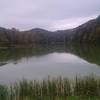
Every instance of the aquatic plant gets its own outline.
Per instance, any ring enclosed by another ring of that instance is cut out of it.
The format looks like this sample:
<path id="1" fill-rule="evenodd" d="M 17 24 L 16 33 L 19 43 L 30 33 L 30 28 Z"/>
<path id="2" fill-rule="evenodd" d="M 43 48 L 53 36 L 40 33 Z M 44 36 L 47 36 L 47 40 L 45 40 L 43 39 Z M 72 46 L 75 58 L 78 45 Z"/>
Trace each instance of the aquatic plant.
<path id="1" fill-rule="evenodd" d="M 89 76 L 81 77 L 77 77 L 72 80 L 67 78 L 57 77 L 59 78 L 48 78 L 47 80 L 37 81 L 38 80 L 31 81 L 23 79 L 22 81 L 17 82 L 9 87 L 9 86 L 0 85 L 0 100 L 80 100 L 81 97 L 81 100 L 99 100 L 100 98 L 100 77 L 94 76 L 95 75 L 91 75 Z"/>

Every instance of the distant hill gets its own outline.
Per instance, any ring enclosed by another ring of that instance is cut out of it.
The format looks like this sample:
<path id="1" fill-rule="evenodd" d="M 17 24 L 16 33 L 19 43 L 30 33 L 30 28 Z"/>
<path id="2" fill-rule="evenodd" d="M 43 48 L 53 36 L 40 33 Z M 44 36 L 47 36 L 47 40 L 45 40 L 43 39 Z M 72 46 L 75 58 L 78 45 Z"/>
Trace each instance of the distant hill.
<path id="1" fill-rule="evenodd" d="M 78 27 L 74 29 L 73 30 L 73 34 L 71 35 L 71 39 L 74 41 L 87 42 L 94 42 L 98 41 L 96 42 L 100 41 L 100 15 L 98 18 L 91 20 L 84 24 L 79 26 L 80 27 Z"/>
<path id="2" fill-rule="evenodd" d="M 26 31 L 20 31 L 13 28 L 14 29 L 7 29 L 0 27 L 0 43 L 5 43 L 18 44 L 22 44 L 37 43 L 41 44 L 48 43 L 46 44 L 51 43 L 57 43 L 66 42 L 64 41 L 69 42 L 75 41 L 82 42 L 96 42 L 100 41 L 100 16 L 98 16 L 98 18 L 91 20 L 84 24 L 79 26 L 79 27 L 74 28 L 74 29 L 59 31 L 52 32 L 45 30 L 37 28 Z"/>

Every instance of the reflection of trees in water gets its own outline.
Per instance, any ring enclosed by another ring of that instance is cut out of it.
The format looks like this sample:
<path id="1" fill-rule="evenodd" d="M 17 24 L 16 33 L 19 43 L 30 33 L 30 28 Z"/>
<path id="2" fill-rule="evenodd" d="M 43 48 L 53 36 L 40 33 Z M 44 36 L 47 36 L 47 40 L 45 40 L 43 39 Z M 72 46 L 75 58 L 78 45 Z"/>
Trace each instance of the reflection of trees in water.
<path id="1" fill-rule="evenodd" d="M 97 64 L 100 65 L 100 47 L 99 45 L 85 44 L 68 44 L 70 45 L 66 44 L 68 45 L 60 44 L 55 44 L 51 45 L 35 45 L 34 47 L 30 48 L 0 48 L 0 62 L 1 62 L 0 64 L 1 66 L 5 64 L 9 61 L 12 61 L 16 63 L 16 62 L 22 58 L 29 58 L 33 56 L 38 56 L 45 55 L 49 53 L 56 52 L 62 52 L 71 53 L 82 58 L 87 61 L 91 63 Z"/>
<path id="2" fill-rule="evenodd" d="M 78 56 L 83 59 L 91 63 L 93 63 L 99 65 L 100 65 L 100 48 L 99 44 L 72 44 L 74 45 L 70 45 L 69 48 L 70 49 L 69 52 L 76 55 L 77 56 Z"/>

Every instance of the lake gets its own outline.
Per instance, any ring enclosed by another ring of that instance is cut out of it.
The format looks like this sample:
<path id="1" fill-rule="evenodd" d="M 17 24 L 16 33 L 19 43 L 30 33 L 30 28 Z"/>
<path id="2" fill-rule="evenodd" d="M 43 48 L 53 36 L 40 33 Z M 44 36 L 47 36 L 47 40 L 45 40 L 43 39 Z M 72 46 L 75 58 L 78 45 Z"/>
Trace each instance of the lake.
<path id="1" fill-rule="evenodd" d="M 36 45 L 31 48 L 12 48 L 14 47 L 8 48 L 0 48 L 0 84 L 6 84 L 13 83 L 24 78 L 30 80 L 35 80 L 33 79 L 39 80 L 48 78 L 48 76 L 53 77 L 57 77 L 61 76 L 64 77 L 68 77 L 72 78 L 76 76 L 77 75 L 81 75 L 81 76 L 85 75 L 89 75 L 93 73 L 93 74 L 100 75 L 100 47 L 99 45 L 81 44 L 55 44 L 49 45 L 45 44 L 47 45 Z"/>

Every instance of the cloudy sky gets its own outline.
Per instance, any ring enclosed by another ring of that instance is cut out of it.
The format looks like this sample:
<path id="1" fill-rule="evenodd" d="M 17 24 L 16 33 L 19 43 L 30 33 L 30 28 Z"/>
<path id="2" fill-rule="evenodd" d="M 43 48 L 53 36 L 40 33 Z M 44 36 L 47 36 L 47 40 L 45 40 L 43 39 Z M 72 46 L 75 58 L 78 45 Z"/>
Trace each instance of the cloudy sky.
<path id="1" fill-rule="evenodd" d="M 73 28 L 89 20 L 97 17 L 100 13 L 100 0 L 0 0 L 0 27 L 12 28 L 13 27 L 17 28 L 21 30 L 25 30 L 33 28 L 41 28 L 54 31 L 55 30 L 59 30 L 64 29 Z"/>

